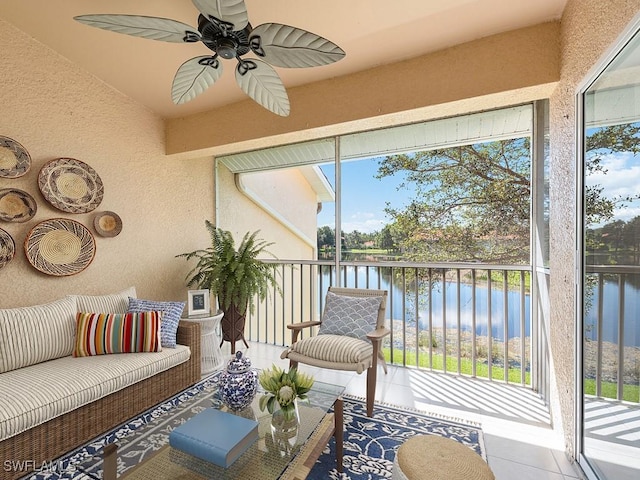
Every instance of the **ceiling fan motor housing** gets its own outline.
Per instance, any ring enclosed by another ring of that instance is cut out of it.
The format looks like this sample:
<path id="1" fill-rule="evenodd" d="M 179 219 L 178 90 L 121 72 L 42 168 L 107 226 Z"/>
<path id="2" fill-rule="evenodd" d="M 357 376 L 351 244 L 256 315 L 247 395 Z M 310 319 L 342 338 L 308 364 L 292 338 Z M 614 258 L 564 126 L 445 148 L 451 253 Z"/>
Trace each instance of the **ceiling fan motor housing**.
<path id="1" fill-rule="evenodd" d="M 252 26 L 248 23 L 244 29 L 236 31 L 231 30 L 228 24 L 213 18 L 211 20 L 200 14 L 198 18 L 198 29 L 201 34 L 203 43 L 210 49 L 215 52 L 221 57 L 225 59 L 231 59 L 240 57 L 250 51 L 249 40 L 249 36 L 252 30 Z"/>

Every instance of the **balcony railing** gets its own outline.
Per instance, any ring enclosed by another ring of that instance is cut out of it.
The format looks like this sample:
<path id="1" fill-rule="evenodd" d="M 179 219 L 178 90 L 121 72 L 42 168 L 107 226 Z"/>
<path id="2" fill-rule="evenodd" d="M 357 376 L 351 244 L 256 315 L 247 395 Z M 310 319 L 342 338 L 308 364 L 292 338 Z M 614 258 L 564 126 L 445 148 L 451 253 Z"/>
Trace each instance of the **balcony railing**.
<path id="1" fill-rule="evenodd" d="M 638 304 L 640 293 L 640 267 L 623 265 L 588 265 L 585 292 L 585 339 L 583 355 L 585 382 L 585 393 L 595 396 L 640 403 L 640 396 L 640 310 Z"/>
<path id="2" fill-rule="evenodd" d="M 537 336 L 538 321 L 532 313 L 530 297 L 531 272 L 529 266 L 509 266 L 474 264 L 437 263 L 343 262 L 338 267 L 331 261 L 279 261 L 274 266 L 279 278 L 282 295 L 274 291 L 268 300 L 258 304 L 248 317 L 246 333 L 250 340 L 285 346 L 291 342 L 287 324 L 320 319 L 327 288 L 333 285 L 358 288 L 386 289 L 389 293 L 387 308 L 387 322 L 392 332 L 384 344 L 384 353 L 389 363 L 530 386 L 535 389 L 536 382 L 531 378 L 532 372 L 546 372 L 548 368 L 535 368 L 535 362 L 542 362 L 547 356 L 538 354 Z M 310 329 L 305 335 L 315 335 L 318 331 Z"/>

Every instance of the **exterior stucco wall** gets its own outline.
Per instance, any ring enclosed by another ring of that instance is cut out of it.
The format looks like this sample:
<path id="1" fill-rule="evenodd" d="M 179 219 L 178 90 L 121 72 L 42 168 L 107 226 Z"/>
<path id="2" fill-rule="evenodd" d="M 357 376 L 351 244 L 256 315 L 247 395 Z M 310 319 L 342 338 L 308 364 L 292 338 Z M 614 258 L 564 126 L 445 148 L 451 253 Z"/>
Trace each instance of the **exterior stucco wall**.
<path id="1" fill-rule="evenodd" d="M 188 270 L 186 262 L 174 255 L 201 247 L 208 238 L 205 229 L 193 228 L 203 218 L 213 218 L 213 159 L 209 158 L 177 161 L 164 155 L 164 125 L 161 119 L 0 19 L 0 41 L 3 67 L 0 71 L 0 106 L 0 134 L 20 142 L 32 156 L 31 171 L 17 179 L 0 178 L 0 188 L 20 188 L 35 197 L 38 208 L 36 217 L 24 223 L 0 222 L 0 227 L 10 233 L 16 244 L 16 257 L 0 270 L 0 308 L 39 304 L 73 293 L 95 294 L 116 292 L 134 284 L 141 298 L 186 300 L 185 274 Z M 63 277 L 48 276 L 34 269 L 25 258 L 23 243 L 30 229 L 41 221 L 58 217 L 68 218 L 81 222 L 95 235 L 97 255 L 87 269 L 73 276 Z M 70 157 L 83 161 L 95 169 L 104 183 L 104 199 L 96 210 L 86 214 L 71 214 L 55 210 L 42 196 L 37 185 L 39 171 L 46 162 L 59 157 Z M 105 238 L 97 235 L 92 225 L 94 214 L 106 210 L 115 211 L 123 221 L 123 230 L 117 237 Z"/>
<path id="2" fill-rule="evenodd" d="M 218 165 L 216 174 L 218 183 L 217 202 L 217 220 L 220 227 L 233 233 L 238 243 L 245 233 L 260 230 L 258 237 L 275 244 L 268 249 L 276 258 L 292 260 L 305 259 L 315 259 L 316 232 L 317 226 L 315 221 L 317 205 L 315 194 L 303 176 L 295 169 L 273 172 L 266 172 L 254 177 L 248 175 L 242 182 L 248 190 L 256 194 L 256 197 L 264 202 L 263 206 L 256 203 L 238 189 L 233 174 L 223 165 Z M 311 240 L 311 244 L 285 227 L 287 222 L 296 227 L 306 239 Z M 270 212 L 276 212 L 280 217 L 273 217 Z"/>
<path id="3" fill-rule="evenodd" d="M 551 148 L 550 181 L 550 258 L 551 350 L 555 371 L 559 412 L 554 412 L 556 420 L 561 420 L 568 452 L 572 457 L 575 453 L 575 383 L 576 299 L 575 295 L 576 195 L 577 156 L 576 147 L 576 93 L 589 72 L 640 10 L 640 0 L 569 0 L 561 20 L 561 80 L 550 100 L 550 142 Z"/>

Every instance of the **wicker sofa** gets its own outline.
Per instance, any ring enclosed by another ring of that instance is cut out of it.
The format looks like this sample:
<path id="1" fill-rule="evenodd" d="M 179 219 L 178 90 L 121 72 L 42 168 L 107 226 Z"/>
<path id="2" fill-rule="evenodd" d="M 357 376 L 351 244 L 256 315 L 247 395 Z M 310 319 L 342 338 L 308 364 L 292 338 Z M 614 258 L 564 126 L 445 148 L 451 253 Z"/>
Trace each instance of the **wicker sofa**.
<path id="1" fill-rule="evenodd" d="M 176 336 L 177 348 L 163 348 L 161 352 L 127 353 L 73 358 L 69 349 L 69 340 L 73 341 L 76 311 L 105 311 L 125 313 L 129 296 L 135 296 L 134 288 L 116 294 L 99 296 L 68 296 L 58 301 L 39 306 L 0 310 L 0 479 L 16 479 L 28 473 L 25 469 L 37 467 L 68 452 L 197 382 L 201 377 L 200 354 L 200 327 L 197 323 L 180 320 Z"/>

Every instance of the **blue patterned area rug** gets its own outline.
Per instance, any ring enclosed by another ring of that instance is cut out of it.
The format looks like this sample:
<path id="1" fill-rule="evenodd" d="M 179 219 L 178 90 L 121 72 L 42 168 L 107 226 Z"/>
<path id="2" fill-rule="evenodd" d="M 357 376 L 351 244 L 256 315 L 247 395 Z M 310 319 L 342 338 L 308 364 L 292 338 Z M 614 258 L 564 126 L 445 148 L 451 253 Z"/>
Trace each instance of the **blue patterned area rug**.
<path id="1" fill-rule="evenodd" d="M 332 439 L 307 478 L 311 480 L 370 480 L 391 478 L 393 461 L 397 450 L 402 443 L 412 436 L 420 434 L 432 434 L 454 439 L 468 446 L 486 460 L 482 431 L 479 425 L 446 418 L 411 409 L 375 403 L 373 417 L 366 416 L 366 405 L 364 399 L 344 395 L 344 421 L 345 427 L 344 442 L 343 473 L 339 473 L 335 468 L 335 440 Z"/>
<path id="2" fill-rule="evenodd" d="M 308 476 L 308 480 L 370 480 L 390 478 L 396 450 L 407 439 L 418 434 L 433 434 L 453 439 L 466 445 L 485 459 L 482 431 L 479 425 L 391 405 L 375 404 L 373 417 L 367 417 L 364 399 L 344 395 L 344 471 L 340 474 L 335 467 L 335 442 L 332 438 Z M 31 480 L 88 480 L 88 476 L 74 468 L 74 464 L 88 457 L 97 456 L 104 445 L 126 435 L 135 434 L 137 429 L 151 423 L 158 425 L 146 439 L 144 451 L 132 452 L 124 458 L 118 460 L 134 466 L 167 443 L 166 437 L 173 426 L 171 422 L 171 410 L 187 399 L 200 395 L 203 406 L 211 406 L 211 393 L 216 387 L 215 377 L 211 376 L 149 411 L 46 466 L 36 473 L 23 478 Z"/>

